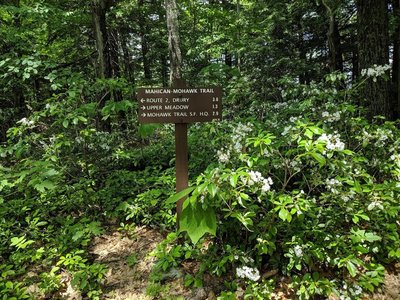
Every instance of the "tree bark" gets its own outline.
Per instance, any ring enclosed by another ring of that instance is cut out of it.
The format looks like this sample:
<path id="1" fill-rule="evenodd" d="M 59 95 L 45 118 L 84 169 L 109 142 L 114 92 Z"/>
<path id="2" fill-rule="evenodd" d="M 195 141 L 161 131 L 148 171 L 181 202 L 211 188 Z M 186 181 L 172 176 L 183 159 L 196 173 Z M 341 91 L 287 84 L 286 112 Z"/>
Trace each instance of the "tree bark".
<path id="1" fill-rule="evenodd" d="M 354 82 L 358 79 L 360 74 L 359 67 L 359 63 L 358 50 L 357 46 L 352 46 L 352 51 L 351 49 L 352 57 L 352 81 Z M 356 42 L 353 43 L 356 44 Z"/>
<path id="2" fill-rule="evenodd" d="M 127 33 L 125 30 L 121 30 L 120 33 L 120 43 L 122 51 L 124 64 L 124 72 L 126 77 L 130 83 L 135 84 L 135 71 L 133 62 L 131 58 L 131 54 L 129 50 L 127 39 Z"/>
<path id="3" fill-rule="evenodd" d="M 110 51 L 107 29 L 106 22 L 106 14 L 108 7 L 106 0 L 92 0 L 92 13 L 94 28 L 96 47 L 98 53 L 97 66 L 97 74 L 99 78 L 111 78 L 112 76 L 111 58 Z"/>
<path id="4" fill-rule="evenodd" d="M 139 25 L 139 31 L 141 42 L 141 47 L 143 66 L 144 75 L 144 79 L 147 81 L 151 81 L 152 77 L 151 66 L 150 68 L 149 49 L 147 37 L 147 30 L 145 20 L 142 13 L 143 12 L 144 2 L 143 0 L 139 0 L 138 2 L 139 12 L 141 14 L 138 21 Z"/>
<path id="5" fill-rule="evenodd" d="M 106 18 L 106 13 L 109 8 L 109 2 L 106 0 L 92 0 L 92 15 L 94 30 L 94 35 L 95 39 L 96 47 L 98 54 L 96 66 L 97 66 L 97 77 L 101 79 L 106 79 L 112 77 L 112 67 L 111 60 L 110 45 L 107 31 Z M 105 104 L 110 98 L 110 92 L 107 90 L 102 90 L 98 98 L 97 111 L 97 117 L 96 121 L 97 127 L 107 131 L 111 131 L 111 126 L 108 120 L 103 122 L 101 119 L 101 110 L 105 105 Z"/>
<path id="6" fill-rule="evenodd" d="M 361 70 L 373 67 L 374 64 L 379 65 L 385 65 L 389 63 L 389 41 L 388 18 L 388 5 L 387 0 L 358 0 L 358 29 L 359 51 L 359 65 Z M 377 78 L 376 80 L 368 79 L 363 89 L 362 94 L 365 100 L 365 103 L 368 108 L 370 117 L 381 115 L 391 119 L 393 115 L 390 98 L 389 82 L 382 78 Z"/>
<path id="7" fill-rule="evenodd" d="M 175 0 L 165 0 L 167 26 L 168 32 L 168 45 L 170 57 L 170 79 L 172 87 L 184 87 L 185 84 L 182 78 L 181 68 L 182 60 L 180 45 L 178 21 L 178 14 Z M 188 187 L 188 153 L 187 130 L 187 123 L 181 123 L 179 124 L 175 124 L 175 142 L 176 164 L 176 191 L 180 192 Z M 177 214 L 177 224 L 178 230 L 180 225 L 179 221 L 181 217 L 184 202 L 185 198 L 181 198 L 177 202 L 176 210 Z"/>
<path id="8" fill-rule="evenodd" d="M 336 9 L 328 5 L 328 3 L 324 0 L 322 2 L 326 9 L 329 19 L 329 27 L 327 35 L 328 39 L 329 54 L 329 67 L 331 72 L 338 71 L 343 72 L 343 60 L 341 42 L 341 38 L 339 30 L 338 23 L 336 19 Z"/>
<path id="9" fill-rule="evenodd" d="M 400 118 L 400 0 L 393 0 L 393 9 L 395 20 L 395 27 L 393 39 L 393 59 L 392 72 L 393 94 L 393 106 L 395 111 L 394 116 L 395 119 Z"/>
<path id="10" fill-rule="evenodd" d="M 119 78 L 121 74 L 120 66 L 119 51 L 118 34 L 117 30 L 109 30 L 109 38 L 110 58 L 110 62 L 111 68 L 112 78 Z M 112 91 L 112 94 L 114 101 L 122 101 L 123 99 L 122 93 L 120 89 L 116 89 Z"/>
<path id="11" fill-rule="evenodd" d="M 182 60 L 179 35 L 178 18 L 177 8 L 175 0 L 165 0 L 165 5 L 167 14 L 166 15 L 168 34 L 168 40 L 170 59 L 170 79 L 171 83 L 182 78 L 181 69 Z"/>

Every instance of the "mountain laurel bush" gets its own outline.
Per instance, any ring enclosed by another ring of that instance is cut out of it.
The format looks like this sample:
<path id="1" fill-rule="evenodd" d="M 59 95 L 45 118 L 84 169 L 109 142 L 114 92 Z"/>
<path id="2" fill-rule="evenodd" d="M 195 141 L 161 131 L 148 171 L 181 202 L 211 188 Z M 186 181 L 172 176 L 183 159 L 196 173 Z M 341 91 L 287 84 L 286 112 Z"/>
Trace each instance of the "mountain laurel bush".
<path id="1" fill-rule="evenodd" d="M 252 291 L 266 283 L 262 275 L 276 269 L 290 278 L 290 286 L 299 299 L 309 299 L 316 295 L 328 296 L 333 293 L 345 299 L 360 299 L 363 293 L 372 292 L 383 282 L 383 266 L 400 258 L 399 217 L 400 167 L 400 131 L 397 123 L 366 120 L 359 108 L 341 100 L 346 94 L 311 86 L 300 91 L 288 91 L 284 102 L 266 105 L 263 121 L 252 119 L 215 126 L 225 130 L 225 142 L 214 152 L 218 163 L 210 167 L 198 177 L 187 201 L 199 211 L 209 211 L 216 216 L 216 236 L 209 245 L 204 263 L 210 272 L 219 275 L 231 270 L 237 281 Z M 329 102 L 325 97 L 327 93 L 337 95 Z M 228 256 L 228 266 L 220 263 Z M 212 232 L 199 226 L 198 230 Z M 192 235 L 190 228 L 182 228 Z"/>

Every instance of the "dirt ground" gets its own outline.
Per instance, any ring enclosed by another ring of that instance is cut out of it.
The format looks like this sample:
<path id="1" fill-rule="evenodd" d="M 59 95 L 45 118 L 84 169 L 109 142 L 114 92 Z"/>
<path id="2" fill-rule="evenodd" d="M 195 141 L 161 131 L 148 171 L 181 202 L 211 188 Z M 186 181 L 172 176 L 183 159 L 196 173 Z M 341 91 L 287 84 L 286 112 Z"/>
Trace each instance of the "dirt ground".
<path id="1" fill-rule="evenodd" d="M 163 236 L 158 232 L 152 229 L 144 227 L 137 227 L 131 238 L 129 238 L 118 232 L 114 232 L 110 234 L 97 237 L 94 241 L 91 251 L 96 257 L 96 261 L 107 265 L 108 269 L 103 288 L 104 293 L 101 299 L 114 300 L 149 300 L 153 298 L 145 294 L 148 287 L 150 273 L 156 259 L 149 255 L 163 239 Z M 171 298 L 174 299 L 180 296 L 186 297 L 191 293 L 183 288 L 183 283 L 178 281 L 170 285 L 173 289 L 169 291 Z"/>
<path id="2" fill-rule="evenodd" d="M 149 255 L 162 240 L 163 236 L 156 230 L 144 227 L 137 227 L 131 239 L 118 232 L 115 232 L 97 237 L 94 241 L 91 251 L 96 257 L 96 261 L 106 264 L 108 268 L 108 272 L 106 276 L 103 289 L 105 293 L 102 298 L 108 300 L 149 300 L 154 298 L 147 295 L 146 290 L 148 288 L 150 271 L 155 262 L 155 258 Z M 386 273 L 385 283 L 377 292 L 374 296 L 368 296 L 363 299 L 382 300 L 400 300 L 400 262 Z M 209 290 L 199 290 L 191 291 L 184 288 L 182 279 L 178 279 L 173 282 L 169 282 L 168 296 L 164 294 L 162 298 L 167 299 L 213 300 L 216 299 L 215 294 Z M 129 257 L 134 255 L 137 262 L 132 267 L 128 263 Z"/>
<path id="3" fill-rule="evenodd" d="M 155 262 L 155 257 L 149 255 L 163 239 L 163 235 L 159 231 L 146 227 L 137 227 L 133 233 L 129 237 L 117 231 L 114 231 L 95 238 L 90 248 L 91 254 L 95 257 L 95 261 L 107 265 L 108 271 L 104 279 L 102 300 L 145 300 L 160 299 L 199 300 L 216 300 L 216 296 L 219 284 L 215 279 L 207 280 L 210 281 L 205 288 L 192 290 L 185 289 L 182 278 L 168 280 L 167 287 L 161 285 L 155 288 L 161 292 L 158 297 L 149 296 L 150 273 Z M 400 263 L 395 265 L 386 273 L 384 285 L 372 296 L 366 296 L 362 300 L 400 300 Z M 73 289 L 70 283 L 71 279 L 67 273 L 63 280 L 67 287 L 61 298 L 68 300 L 82 300 L 81 295 Z M 275 300 L 288 300 L 286 292 L 277 291 Z M 330 297 L 329 300 L 339 300 L 335 297 Z M 236 299 L 240 300 L 244 297 L 241 295 Z M 187 266 L 182 266 L 186 269 L 182 272 L 187 272 Z"/>
<path id="4" fill-rule="evenodd" d="M 384 284 L 379 290 L 373 297 L 372 299 L 375 300 L 400 300 L 400 263 L 396 263 L 390 270 L 385 272 L 385 280 Z M 369 298 L 364 298 L 367 299 Z"/>

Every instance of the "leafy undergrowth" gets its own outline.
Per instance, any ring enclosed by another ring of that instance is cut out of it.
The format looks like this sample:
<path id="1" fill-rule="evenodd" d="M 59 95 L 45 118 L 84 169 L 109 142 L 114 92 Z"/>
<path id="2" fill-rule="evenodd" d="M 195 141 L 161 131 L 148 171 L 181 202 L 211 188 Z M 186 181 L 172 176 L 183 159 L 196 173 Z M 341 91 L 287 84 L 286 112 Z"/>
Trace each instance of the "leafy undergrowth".
<path id="1" fill-rule="evenodd" d="M 107 269 L 101 284 L 102 295 L 100 299 L 128 300 L 175 299 L 194 299 L 199 300 L 230 299 L 234 295 L 235 299 L 245 299 L 245 291 L 241 286 L 232 294 L 224 293 L 226 281 L 235 279 L 233 274 L 221 278 L 209 276 L 205 276 L 197 283 L 197 287 L 192 285 L 188 286 L 189 279 L 197 273 L 201 265 L 201 261 L 187 260 L 183 263 L 177 264 L 168 272 L 157 273 L 155 266 L 157 262 L 155 255 L 165 244 L 165 236 L 160 231 L 142 226 L 125 231 L 109 229 L 103 234 L 95 238 L 91 243 L 88 252 L 93 256 L 93 262 L 103 264 Z M 385 274 L 384 284 L 372 295 L 366 296 L 362 299 L 395 300 L 400 296 L 400 264 L 392 266 Z M 270 270 L 262 274 L 263 278 L 277 283 L 274 289 L 270 287 L 270 299 L 282 300 L 289 299 L 294 299 L 294 290 L 290 288 L 290 278 L 280 275 L 277 270 Z M 83 300 L 81 291 L 71 284 L 72 277 L 64 272 L 62 276 L 62 288 L 56 293 L 51 298 Z M 27 287 L 27 291 L 36 299 L 48 299 L 43 290 L 36 282 Z M 178 256 L 176 248 L 177 244 L 171 244 L 167 252 L 175 253 L 175 260 Z M 331 295 L 331 299 L 340 299 Z M 207 247 L 207 243 L 203 247 L 203 251 Z M 32 272 L 30 276 L 38 275 Z"/>
<path id="2" fill-rule="evenodd" d="M 268 299 L 273 297 L 295 299 L 317 299 L 321 298 L 356 299 L 372 297 L 385 281 L 385 272 L 400 261 L 399 215 L 400 207 L 400 124 L 379 119 L 367 120 L 359 107 L 350 104 L 353 90 L 337 91 L 329 82 L 304 86 L 288 83 L 282 102 L 251 106 L 252 117 L 191 126 L 190 131 L 191 188 L 183 192 L 187 195 L 181 221 L 181 233 L 175 233 L 174 200 L 173 146 L 172 142 L 173 130 L 171 126 L 144 126 L 129 138 L 121 131 L 104 132 L 95 128 L 92 105 L 66 105 L 61 111 L 57 99 L 8 131 L 8 142 L 0 151 L 3 161 L 0 167 L 0 293 L 4 299 L 50 298 L 61 299 L 74 291 L 84 299 L 96 299 L 118 297 L 112 293 L 116 265 L 101 254 L 96 246 L 101 239 L 108 239 L 107 232 L 111 225 L 125 235 L 135 239 L 136 227 L 146 225 L 170 234 L 153 250 L 154 264 L 146 290 L 147 297 L 175 297 L 167 282 L 177 277 L 183 286 L 200 294 L 212 292 L 220 299 Z M 123 260 L 134 270 L 138 263 L 147 259 L 139 253 L 123 251 L 118 259 Z M 70 122 L 61 122 L 58 115 L 69 110 Z M 132 281 L 141 274 L 133 272 Z"/>

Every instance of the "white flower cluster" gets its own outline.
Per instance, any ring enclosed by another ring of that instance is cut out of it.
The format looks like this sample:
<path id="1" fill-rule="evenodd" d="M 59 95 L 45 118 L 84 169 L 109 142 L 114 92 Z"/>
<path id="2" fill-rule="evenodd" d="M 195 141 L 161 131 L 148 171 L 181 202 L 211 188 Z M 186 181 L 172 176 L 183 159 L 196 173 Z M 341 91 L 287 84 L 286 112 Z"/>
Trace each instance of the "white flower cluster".
<path id="1" fill-rule="evenodd" d="M 248 134 L 249 133 L 253 130 L 253 126 L 250 122 L 246 124 L 240 123 L 233 129 L 233 132 L 231 136 L 232 142 L 230 146 L 225 149 L 223 148 L 217 151 L 218 161 L 222 164 L 226 163 L 230 160 L 232 152 L 241 153 L 243 148 L 243 142 L 246 138 Z"/>
<path id="2" fill-rule="evenodd" d="M 270 177 L 266 178 L 264 178 L 260 172 L 256 171 L 257 172 L 251 171 L 249 171 L 248 174 L 250 178 L 242 178 L 242 182 L 251 186 L 255 184 L 261 184 L 261 189 L 262 193 L 264 193 L 268 192 L 271 188 L 271 186 L 273 183 L 272 179 Z"/>
<path id="3" fill-rule="evenodd" d="M 375 135 L 377 138 L 377 140 L 374 146 L 381 147 L 385 146 L 387 141 L 391 138 L 393 138 L 393 132 L 389 129 L 382 128 L 378 128 Z"/>
<path id="4" fill-rule="evenodd" d="M 302 257 L 303 255 L 303 251 L 301 246 L 300 245 L 296 245 L 293 250 L 294 250 L 294 253 L 296 257 Z"/>
<path id="5" fill-rule="evenodd" d="M 326 182 L 327 189 L 334 194 L 339 194 L 339 191 L 335 188 L 342 185 L 340 181 L 334 178 L 330 179 L 327 179 Z"/>
<path id="6" fill-rule="evenodd" d="M 372 140 L 376 139 L 374 145 L 381 148 L 386 146 L 388 141 L 393 138 L 393 134 L 392 130 L 384 128 L 379 128 L 374 132 L 370 133 L 365 130 L 363 130 L 362 135 L 362 141 L 365 145 L 366 144 L 370 143 Z"/>
<path id="7" fill-rule="evenodd" d="M 288 165 L 296 172 L 300 172 L 301 170 L 301 161 L 293 160 L 291 160 Z"/>
<path id="8" fill-rule="evenodd" d="M 378 65 L 374 64 L 373 67 L 366 69 L 364 69 L 361 71 L 361 75 L 364 76 L 368 77 L 372 77 L 374 82 L 378 81 L 377 80 L 377 77 L 379 77 L 386 73 L 386 71 L 390 69 L 391 68 L 390 65 L 386 64 L 387 65 Z"/>
<path id="9" fill-rule="evenodd" d="M 75 142 L 78 144 L 80 144 L 84 142 L 84 140 L 81 136 L 77 136 L 76 138 L 75 136 Z"/>
<path id="10" fill-rule="evenodd" d="M 343 195 L 342 193 L 342 198 L 345 203 L 350 201 L 350 200 L 354 199 L 355 193 L 354 191 L 349 191 L 348 193 Z"/>
<path id="11" fill-rule="evenodd" d="M 400 154 L 394 154 L 390 156 L 390 159 L 395 162 L 395 164 L 399 169 L 400 167 Z"/>
<path id="12" fill-rule="evenodd" d="M 35 123 L 35 122 L 24 117 L 25 118 L 23 118 L 20 120 L 16 122 L 26 126 L 30 127 L 34 125 Z"/>
<path id="13" fill-rule="evenodd" d="M 362 289 L 360 286 L 356 285 L 354 287 L 354 294 L 357 295 L 361 295 L 363 290 Z"/>
<path id="14" fill-rule="evenodd" d="M 329 113 L 328 111 L 324 111 L 323 113 L 322 111 L 322 117 L 324 120 L 324 122 L 332 122 L 339 121 L 341 117 L 341 115 L 340 111 L 337 111 L 333 113 Z"/>
<path id="15" fill-rule="evenodd" d="M 339 298 L 341 300 L 351 300 L 355 296 L 359 296 L 362 294 L 363 290 L 359 285 L 355 285 L 352 287 L 348 287 L 346 283 L 344 283 L 342 289 L 338 290 L 341 294 Z M 353 296 L 353 297 L 350 297 L 349 294 Z M 357 298 L 358 300 L 358 297 Z"/>
<path id="16" fill-rule="evenodd" d="M 223 150 L 218 150 L 217 153 L 219 162 L 221 163 L 225 163 L 229 161 L 230 157 L 230 151 L 228 150 L 227 149 L 225 153 Z"/>
<path id="17" fill-rule="evenodd" d="M 279 109 L 288 107 L 288 103 L 286 102 L 278 102 L 274 104 L 273 107 L 275 109 Z"/>
<path id="18" fill-rule="evenodd" d="M 372 201 L 368 206 L 367 209 L 370 211 L 376 208 L 382 210 L 384 210 L 384 208 L 380 201 L 374 200 L 376 201 Z"/>
<path id="19" fill-rule="evenodd" d="M 333 134 L 335 135 L 329 134 L 328 135 L 324 133 L 317 139 L 326 143 L 326 149 L 334 151 L 332 150 L 340 151 L 344 150 L 345 146 L 345 145 L 340 139 L 340 135 L 338 134 Z"/>
<path id="20" fill-rule="evenodd" d="M 242 267 L 238 267 L 236 270 L 237 276 L 240 278 L 245 278 L 249 279 L 253 281 L 257 281 L 260 279 L 260 275 L 258 269 L 249 267 L 248 266 L 244 266 Z"/>
<path id="21" fill-rule="evenodd" d="M 243 124 L 244 123 L 239 123 L 236 128 L 235 127 L 231 138 L 234 143 L 233 148 L 236 152 L 240 153 L 241 152 L 243 147 L 242 144 L 243 140 L 245 139 L 247 134 L 251 132 L 253 129 L 253 127 L 251 123 Z"/>
<path id="22" fill-rule="evenodd" d="M 295 128 L 291 125 L 287 125 L 289 126 L 286 126 L 281 134 L 283 136 L 287 135 L 292 129 L 293 129 Z"/>
<path id="23" fill-rule="evenodd" d="M 372 138 L 373 140 L 373 135 L 368 132 L 365 130 L 363 130 L 362 134 L 362 138 L 364 143 L 368 143 Z"/>

